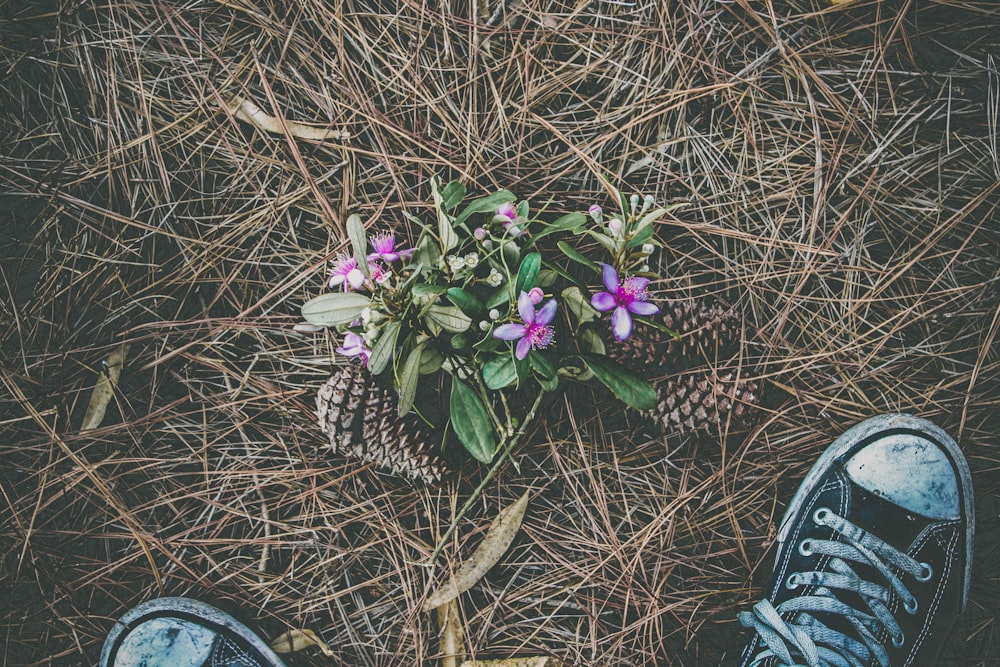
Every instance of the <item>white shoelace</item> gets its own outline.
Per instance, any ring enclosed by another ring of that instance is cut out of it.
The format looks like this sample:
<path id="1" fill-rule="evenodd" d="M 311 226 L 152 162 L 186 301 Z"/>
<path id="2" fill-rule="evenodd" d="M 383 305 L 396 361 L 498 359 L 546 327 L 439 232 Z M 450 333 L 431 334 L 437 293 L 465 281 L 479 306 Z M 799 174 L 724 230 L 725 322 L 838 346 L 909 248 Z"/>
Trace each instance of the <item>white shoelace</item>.
<path id="1" fill-rule="evenodd" d="M 780 665 L 791 667 L 864 667 L 873 657 L 881 667 L 890 667 L 886 647 L 878 637 L 880 626 L 885 628 L 893 645 L 902 646 L 905 641 L 902 630 L 888 606 L 893 594 L 900 600 L 906 613 L 916 614 L 918 605 L 916 599 L 891 568 L 895 567 L 922 582 L 930 579 L 933 573 L 929 564 L 921 563 L 870 533 L 825 508 L 814 511 L 812 519 L 816 524 L 830 527 L 841 536 L 842 541 L 806 539 L 797 546 L 802 555 L 822 554 L 830 557 L 825 570 L 793 573 L 786 581 L 787 587 L 812 586 L 810 594 L 792 598 L 775 607 L 767 600 L 760 601 L 751 612 L 742 612 L 739 617 L 743 625 L 756 631 L 767 648 L 756 655 L 751 665 L 757 665 L 772 657 L 777 658 Z M 855 631 L 854 637 L 820 623 L 810 612 L 836 615 L 848 621 Z M 860 578 L 847 561 L 875 567 L 889 587 Z M 854 608 L 834 596 L 834 589 L 855 592 L 865 603 L 870 613 Z M 794 614 L 789 621 L 782 620 L 782 614 Z M 792 657 L 796 651 L 804 663 Z"/>

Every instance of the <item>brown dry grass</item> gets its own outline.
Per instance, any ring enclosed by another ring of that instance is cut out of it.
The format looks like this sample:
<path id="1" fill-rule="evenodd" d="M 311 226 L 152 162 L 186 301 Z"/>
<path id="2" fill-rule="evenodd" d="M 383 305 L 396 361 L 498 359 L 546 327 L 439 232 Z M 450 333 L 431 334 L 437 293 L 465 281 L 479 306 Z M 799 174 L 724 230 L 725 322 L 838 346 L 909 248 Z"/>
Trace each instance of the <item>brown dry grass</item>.
<path id="1" fill-rule="evenodd" d="M 6 664 L 93 664 L 111 620 L 129 606 L 160 593 L 192 595 L 226 607 L 271 636 L 289 628 L 312 628 L 336 651 L 333 660 L 305 651 L 292 664 L 383 665 L 435 664 L 435 628 L 419 601 L 448 571 L 418 566 L 481 471 L 470 466 L 441 489 L 414 488 L 325 454 L 310 414 L 311 394 L 328 371 L 333 342 L 291 333 L 298 305 L 318 290 L 347 212 L 399 223 L 402 209 L 421 212 L 430 174 L 462 178 L 482 192 L 502 185 L 537 201 L 586 208 L 599 190 L 596 169 L 662 201 L 690 203 L 664 226 L 667 297 L 718 297 L 741 307 L 752 323 L 735 364 L 767 381 L 766 404 L 753 428 L 702 440 L 658 436 L 582 394 L 557 406 L 472 513 L 441 561 L 452 566 L 471 551 L 494 512 L 528 488 L 536 490 L 521 536 L 502 563 L 461 605 L 470 650 L 481 657 L 550 651 L 575 665 L 708 665 L 740 644 L 733 619 L 766 579 L 775 524 L 795 485 L 830 439 L 854 421 L 892 409 L 933 418 L 957 436 L 973 467 L 980 513 L 976 586 L 946 664 L 986 664 L 1000 659 L 998 543 L 998 376 L 1000 147 L 999 11 L 991 0 L 864 0 L 839 9 L 814 1 L 397 2 L 359 1 L 83 2 L 0 1 L 2 265 L 0 397 L 0 654 Z M 251 99 L 271 115 L 351 132 L 349 141 L 311 142 L 255 129 L 221 109 L 234 95 Z M 100 430 L 79 433 L 79 422 L 102 359 L 123 340 L 133 344 L 114 405 Z"/>

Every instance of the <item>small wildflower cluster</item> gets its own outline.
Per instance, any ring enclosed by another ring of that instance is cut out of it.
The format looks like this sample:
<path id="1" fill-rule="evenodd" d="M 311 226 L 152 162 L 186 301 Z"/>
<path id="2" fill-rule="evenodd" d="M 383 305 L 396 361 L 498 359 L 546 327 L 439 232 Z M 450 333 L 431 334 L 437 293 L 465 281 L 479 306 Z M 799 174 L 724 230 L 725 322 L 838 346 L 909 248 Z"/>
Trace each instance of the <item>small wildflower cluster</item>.
<path id="1" fill-rule="evenodd" d="M 504 190 L 465 203 L 466 188 L 458 181 L 442 186 L 437 178 L 431 179 L 435 213 L 432 224 L 406 213 L 420 231 L 412 247 L 388 230 L 368 235 L 358 215 L 351 216 L 346 225 L 352 253 L 335 256 L 327 283 L 331 291 L 304 304 L 302 331 L 332 328 L 342 337 L 336 353 L 357 360 L 374 375 L 387 374 L 399 396 L 399 415 L 412 410 L 423 376 L 445 374 L 449 379 L 426 386 L 451 386 L 445 441 L 451 431 L 475 458 L 488 463 L 512 445 L 534 417 L 544 395 L 557 390 L 561 382 L 597 379 L 621 400 L 639 409 L 651 408 L 656 396 L 650 384 L 608 358 L 599 328 L 600 313 L 609 313 L 614 340 L 621 341 L 632 335 L 636 317 L 645 318 L 660 312 L 649 296 L 650 273 L 647 259 L 656 247 L 655 222 L 667 209 L 653 209 L 652 199 L 624 198 L 613 188 L 619 211 L 607 220 L 600 205 L 591 206 L 588 213 L 569 213 L 549 222 L 532 216 L 530 205 Z M 528 414 L 512 414 L 511 392 L 530 392 L 535 397 Z M 596 262 L 587 253 L 600 253 Z"/>

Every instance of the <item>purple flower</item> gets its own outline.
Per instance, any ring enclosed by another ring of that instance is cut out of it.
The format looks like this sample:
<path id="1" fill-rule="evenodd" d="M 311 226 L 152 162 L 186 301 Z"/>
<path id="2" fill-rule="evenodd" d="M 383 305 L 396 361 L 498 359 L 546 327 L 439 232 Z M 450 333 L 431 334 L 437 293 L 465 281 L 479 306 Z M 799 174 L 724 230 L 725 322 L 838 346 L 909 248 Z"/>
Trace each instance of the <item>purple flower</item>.
<path id="1" fill-rule="evenodd" d="M 555 299 L 550 299 L 536 312 L 535 305 L 527 292 L 521 291 L 517 303 L 519 315 L 525 324 L 509 323 L 498 326 L 492 335 L 496 338 L 509 341 L 518 340 L 515 350 L 515 357 L 520 360 L 524 359 L 532 348 L 538 349 L 547 347 L 553 340 L 554 331 L 550 324 L 554 318 L 557 305 Z"/>
<path id="2" fill-rule="evenodd" d="M 367 366 L 370 353 L 363 337 L 352 332 L 346 332 L 343 346 L 336 348 L 336 352 L 349 357 L 359 357 L 363 365 Z"/>
<path id="3" fill-rule="evenodd" d="M 374 282 L 378 284 L 382 283 L 390 277 L 389 268 L 376 261 L 368 261 L 368 271 L 369 275 Z"/>
<path id="4" fill-rule="evenodd" d="M 516 209 L 511 201 L 501 205 L 496 211 L 496 215 L 502 217 L 507 218 L 505 225 L 516 222 L 518 218 Z"/>
<path id="5" fill-rule="evenodd" d="M 513 203 L 508 202 L 501 205 L 496 211 L 495 216 L 501 219 L 504 228 L 511 236 L 518 237 L 523 233 L 520 227 L 516 223 L 520 220 L 517 211 Z"/>
<path id="6" fill-rule="evenodd" d="M 330 289 L 342 284 L 344 292 L 360 288 L 366 280 L 364 274 L 358 266 L 356 258 L 341 254 L 336 257 L 328 283 Z"/>
<path id="7" fill-rule="evenodd" d="M 534 287 L 528 291 L 528 295 L 530 298 L 533 304 L 537 306 L 544 298 L 544 293 L 542 289 L 538 287 Z"/>
<path id="8" fill-rule="evenodd" d="M 367 259 L 370 261 L 379 258 L 388 263 L 394 262 L 402 258 L 409 259 L 417 249 L 411 248 L 396 251 L 395 246 L 396 241 L 394 234 L 390 232 L 386 232 L 369 237 L 370 242 L 375 252 L 368 255 Z"/>
<path id="9" fill-rule="evenodd" d="M 622 341 L 629 337 L 633 326 L 631 314 L 647 316 L 658 313 L 660 309 L 653 304 L 647 302 L 646 288 L 649 282 L 648 278 L 632 277 L 620 282 L 618 274 L 614 268 L 607 264 L 602 264 L 604 285 L 608 291 L 595 293 L 592 297 L 591 304 L 597 311 L 604 312 L 614 309 L 612 317 L 612 329 L 616 340 Z"/>

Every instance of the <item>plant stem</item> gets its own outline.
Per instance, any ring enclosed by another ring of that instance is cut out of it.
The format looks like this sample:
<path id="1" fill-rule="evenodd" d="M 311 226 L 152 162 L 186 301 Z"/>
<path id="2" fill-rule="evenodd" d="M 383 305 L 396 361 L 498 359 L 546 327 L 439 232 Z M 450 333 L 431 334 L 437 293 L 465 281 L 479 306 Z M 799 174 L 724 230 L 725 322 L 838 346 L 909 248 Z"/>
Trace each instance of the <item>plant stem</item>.
<path id="1" fill-rule="evenodd" d="M 489 471 L 457 513 L 450 526 L 441 538 L 425 564 L 429 566 L 433 564 L 460 523 L 473 504 L 482 494 L 486 487 L 495 477 L 515 446 L 523 436 L 527 428 L 534 420 L 538 409 L 544 396 L 547 392 L 541 389 L 520 427 L 502 447 L 500 452 Z"/>

